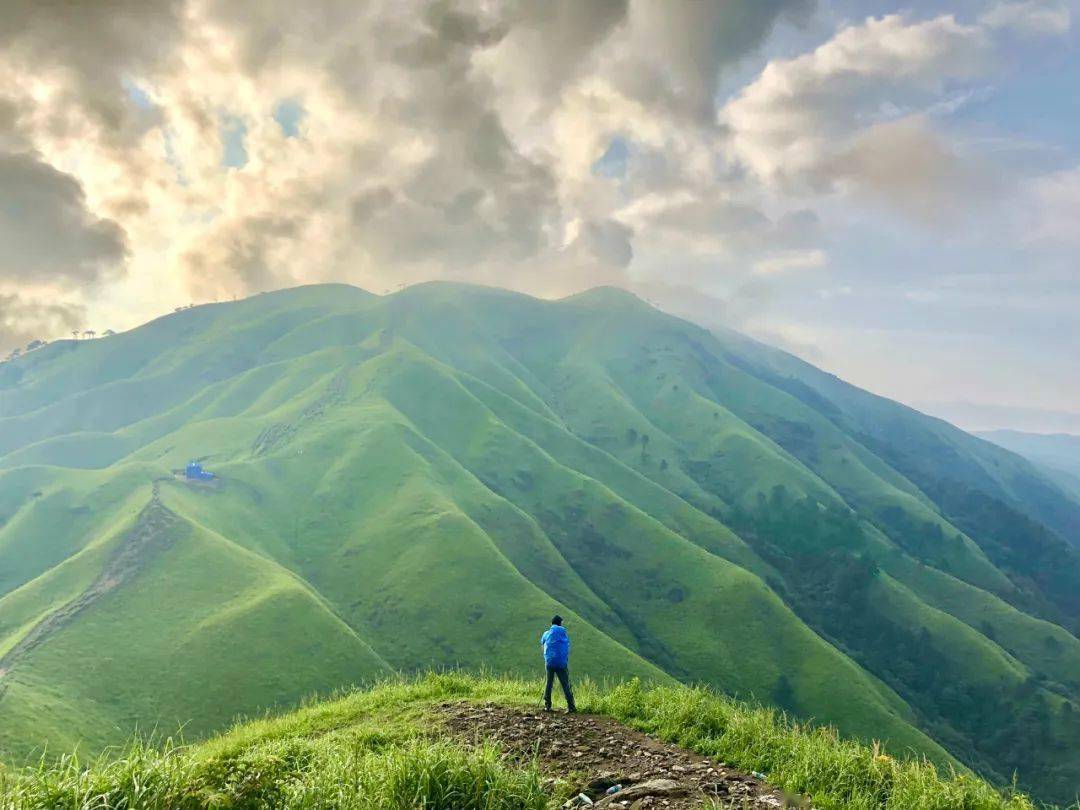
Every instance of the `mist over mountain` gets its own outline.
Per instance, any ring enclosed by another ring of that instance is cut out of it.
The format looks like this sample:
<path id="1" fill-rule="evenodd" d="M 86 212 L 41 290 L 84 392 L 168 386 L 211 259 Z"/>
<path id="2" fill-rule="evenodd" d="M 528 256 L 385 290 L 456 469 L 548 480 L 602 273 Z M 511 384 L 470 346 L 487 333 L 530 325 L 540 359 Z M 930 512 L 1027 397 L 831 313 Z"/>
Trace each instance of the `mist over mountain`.
<path id="1" fill-rule="evenodd" d="M 309 286 L 187 309 L 107 339 L 55 342 L 0 365 L 0 745 L 9 760 L 41 749 L 98 751 L 139 727 L 206 735 L 234 717 L 401 670 L 462 666 L 525 674 L 536 669 L 538 628 L 557 610 L 574 634 L 576 675 L 706 683 L 947 764 L 960 762 L 1002 784 L 1018 772 L 1020 784 L 1046 799 L 1068 801 L 1080 781 L 1080 498 L 1030 460 L 889 400 L 866 393 L 798 359 L 729 331 L 706 331 L 612 287 L 553 301 L 477 286 L 431 282 L 382 297 L 345 285 Z M 205 481 L 184 478 L 192 459 L 216 477 Z"/>
<path id="2" fill-rule="evenodd" d="M 1063 488 L 1080 496 L 1080 436 L 1063 433 L 1042 434 L 1010 430 L 994 430 L 974 433 L 974 434 L 1025 457 L 1044 468 Z"/>
<path id="3" fill-rule="evenodd" d="M 1019 407 L 955 401 L 919 401 L 909 403 L 919 410 L 944 419 L 976 435 L 994 439 L 989 434 L 1013 434 L 1046 435 L 1056 434 L 1073 435 L 1080 433 L 1080 413 L 1073 411 L 1053 410 L 1031 407 Z"/>

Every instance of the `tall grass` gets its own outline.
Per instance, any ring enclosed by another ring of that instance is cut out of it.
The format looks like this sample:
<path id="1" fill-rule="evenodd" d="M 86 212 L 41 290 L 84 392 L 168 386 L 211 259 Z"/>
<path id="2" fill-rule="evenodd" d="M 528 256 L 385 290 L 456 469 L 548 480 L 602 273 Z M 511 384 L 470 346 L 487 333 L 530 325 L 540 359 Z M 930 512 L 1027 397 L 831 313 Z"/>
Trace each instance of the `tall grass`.
<path id="1" fill-rule="evenodd" d="M 341 808 L 345 810 L 543 810 L 549 801 L 536 768 L 510 768 L 494 746 L 468 750 L 449 743 L 416 739 L 371 748 L 369 739 L 347 735 L 313 740 L 301 739 L 279 741 L 247 751 L 237 757 L 201 759 L 188 750 L 171 746 L 156 748 L 134 743 L 117 756 L 83 767 L 73 758 L 15 776 L 0 774 L 0 806 L 6 810 L 43 809 L 100 810 L 119 808 L 175 809 L 202 808 Z"/>
<path id="2" fill-rule="evenodd" d="M 612 716 L 646 732 L 684 746 L 744 770 L 765 772 L 770 782 L 786 790 L 809 797 L 817 808 L 963 810 L 1031 810 L 1037 806 L 1029 797 L 1011 790 L 1003 792 L 971 774 L 954 772 L 944 773 L 924 758 L 911 754 L 897 758 L 886 753 L 879 745 L 841 739 L 833 728 L 797 724 L 775 710 L 742 704 L 719 695 L 706 688 L 644 688 L 635 679 L 598 696 L 588 708 Z"/>
<path id="3" fill-rule="evenodd" d="M 225 735 L 191 747 L 168 740 L 155 744 L 137 740 L 121 751 L 85 764 L 72 755 L 19 770 L 0 771 L 0 810 L 35 808 L 90 810 L 121 808 L 343 808 L 350 810 L 425 808 L 531 809 L 557 805 L 571 785 L 543 781 L 536 768 L 510 765 L 493 746 L 465 749 L 442 739 L 430 709 L 443 701 L 476 700 L 534 704 L 540 687 L 536 682 L 462 673 L 441 673 L 392 680 L 281 716 L 239 724 Z M 636 680 L 604 687 L 586 680 L 575 685 L 582 709 L 606 714 L 653 735 L 677 743 L 746 771 L 761 771 L 778 787 L 810 797 L 816 808 L 964 810 L 1033 810 L 1037 804 L 1015 791 L 1001 791 L 969 773 L 945 772 L 920 757 L 840 738 L 833 729 L 795 723 L 776 711 L 740 703 L 705 688 L 646 687 Z"/>

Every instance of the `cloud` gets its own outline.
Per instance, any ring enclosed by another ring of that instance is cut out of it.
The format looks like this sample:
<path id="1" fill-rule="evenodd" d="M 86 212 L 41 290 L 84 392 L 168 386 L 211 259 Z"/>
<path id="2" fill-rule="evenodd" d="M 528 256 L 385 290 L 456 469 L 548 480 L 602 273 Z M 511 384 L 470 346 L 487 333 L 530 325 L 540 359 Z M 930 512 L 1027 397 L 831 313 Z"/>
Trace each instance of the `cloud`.
<path id="1" fill-rule="evenodd" d="M 1030 36 L 1056 67 L 1053 41 L 1070 27 L 1070 1 L 981 0 L 975 13 L 920 18 L 908 13 L 836 24 L 835 5 L 802 0 L 439 0 L 313 0 L 301 10 L 283 0 L 112 0 L 105 4 L 9 0 L 0 19 L 0 156 L 19 165 L 18 204 L 38 225 L 18 230 L 0 200 L 0 287 L 7 330 L 27 339 L 66 331 L 84 305 L 95 323 L 121 329 L 180 304 L 303 283 L 344 280 L 380 292 L 432 278 L 463 279 L 556 297 L 598 284 L 626 285 L 711 325 L 723 322 L 810 353 L 825 320 L 893 317 L 896 304 L 867 292 L 866 285 L 935 289 L 925 278 L 1025 268 L 1002 285 L 1032 308 L 1068 307 L 1074 276 L 1075 156 L 1036 145 L 1023 160 L 1001 156 L 1014 124 L 1032 144 L 1042 129 L 1018 121 L 1009 94 L 1032 84 L 996 81 L 1036 60 Z M 949 318 L 958 325 L 998 294 L 992 289 Z M 831 357 L 842 357 L 851 333 L 827 346 Z M 947 289 L 936 306 L 955 302 L 961 290 Z"/>
<path id="2" fill-rule="evenodd" d="M 631 242 L 634 230 L 624 224 L 613 220 L 591 220 L 586 222 L 576 221 L 569 230 L 572 237 L 567 249 L 607 267 L 618 268 L 627 268 L 633 257 Z"/>
<path id="3" fill-rule="evenodd" d="M 85 319 L 85 311 L 81 306 L 62 302 L 43 302 L 31 300 L 17 294 L 0 294 L 0 352 L 6 353 L 15 348 L 21 348 L 33 340 L 50 340 L 58 337 L 66 337 L 70 331 L 80 329 Z"/>
<path id="4" fill-rule="evenodd" d="M 76 2 L 58 5 L 37 0 L 6 0 L 0 20 L 0 50 L 8 60 L 27 66 L 39 82 L 48 82 L 53 92 L 94 120 L 102 137 L 113 138 L 126 136 L 134 120 L 126 101 L 122 78 L 126 73 L 147 71 L 165 57 L 182 29 L 180 0 L 112 0 L 106 5 Z M 66 131 L 74 122 L 69 118 L 56 117 L 49 123 L 58 133 Z"/>
<path id="5" fill-rule="evenodd" d="M 683 189 L 670 193 L 653 193 L 641 197 L 619 211 L 619 219 L 633 226 L 644 252 L 659 253 L 665 257 L 666 274 L 673 272 L 696 278 L 700 284 L 714 286 L 720 277 L 749 281 L 748 274 L 775 272 L 785 269 L 823 267 L 826 263 L 826 252 L 818 215 L 805 207 L 770 216 L 758 204 L 728 195 L 729 190 L 722 187 L 695 192 Z M 672 266 L 673 257 L 682 257 L 676 266 Z"/>
<path id="6" fill-rule="evenodd" d="M 1067 32 L 1071 25 L 1071 16 L 1069 8 L 1063 0 L 1020 0 L 1016 2 L 1000 2 L 992 6 L 979 17 L 980 23 L 993 29 L 1011 29 L 1028 34 L 1040 34 L 1059 35 Z"/>
<path id="7" fill-rule="evenodd" d="M 575 0 L 525 0 L 507 9 L 498 26 L 506 35 L 480 59 L 491 66 L 492 78 L 505 94 L 526 95 L 530 101 L 548 103 L 556 100 L 565 86 L 587 69 L 599 45 L 628 20 L 629 0 L 598 0 L 583 4 Z M 559 59 L 551 58 L 557 51 Z"/>
<path id="8" fill-rule="evenodd" d="M 795 250 L 787 251 L 763 258 L 754 264 L 754 272 L 760 275 L 776 275 L 797 270 L 824 267 L 828 258 L 823 250 L 814 250 Z"/>
<path id="9" fill-rule="evenodd" d="M 636 197 L 658 187 L 708 186 L 715 178 L 703 174 L 717 131 L 714 101 L 718 73 L 758 46 L 779 17 L 808 8 L 805 0 L 730 3 L 570 2 L 531 1 L 518 3 L 426 2 L 375 4 L 359 13 L 353 4 L 322 2 L 319 14 L 296 18 L 285 5 L 210 3 L 188 16 L 191 46 L 182 45 L 176 60 L 186 66 L 185 81 L 160 81 L 155 99 L 163 105 L 181 172 L 196 186 L 215 175 L 224 145 L 213 128 L 222 107 L 244 130 L 249 161 L 218 189 L 213 221 L 179 253 L 179 261 L 196 295 L 242 293 L 284 283 L 344 277 L 373 287 L 434 277 L 485 280 L 562 295 L 592 284 L 625 281 L 638 226 L 619 213 L 625 202 L 590 171 L 614 131 L 625 131 L 636 143 L 636 160 L 625 187 Z M 285 97 L 304 107 L 304 138 L 286 138 L 272 118 Z M 204 99 L 198 89 L 216 75 L 232 75 L 230 94 Z M 556 272 L 558 261 L 575 269 Z"/>
<path id="10" fill-rule="evenodd" d="M 624 50 L 615 61 L 617 87 L 630 97 L 656 110 L 664 110 L 689 119 L 710 120 L 713 115 L 721 72 L 758 48 L 780 18 L 801 19 L 814 5 L 808 0 L 734 0 L 724 3 L 696 2 L 692 0 L 658 3 L 647 0 L 636 0 L 632 5 Z"/>
<path id="11" fill-rule="evenodd" d="M 962 134 L 950 130 L 947 120 L 972 99 L 985 98 L 989 88 L 964 86 L 998 71 L 1003 29 L 1059 34 L 1069 29 L 1068 9 L 1056 2 L 1006 2 L 992 7 L 973 23 L 962 23 L 949 13 L 921 21 L 894 14 L 846 26 L 814 50 L 794 58 L 773 60 L 720 111 L 720 120 L 730 129 L 729 147 L 734 158 L 763 182 L 785 194 L 820 196 L 840 193 L 896 211 L 911 221 L 937 228 L 955 226 L 987 205 L 996 203 L 1014 188 L 1006 167 L 969 147 Z"/>
<path id="12" fill-rule="evenodd" d="M 0 206 L 0 278 L 29 283 L 46 281 L 95 282 L 119 265 L 126 255 L 125 233 L 115 222 L 97 217 L 87 209 L 83 188 L 75 178 L 52 167 L 33 154 L 0 152 L 0 186 L 3 190 L 3 200 Z"/>
<path id="13" fill-rule="evenodd" d="M 962 217 L 969 217 L 995 198 L 1007 181 L 990 161 L 962 154 L 950 140 L 935 130 L 925 116 L 915 115 L 898 120 L 876 124 L 863 131 L 843 150 L 823 161 L 818 170 L 827 183 L 850 184 L 855 194 L 890 207 L 927 226 L 938 228 L 954 226 Z"/>
<path id="14" fill-rule="evenodd" d="M 185 269 L 189 287 L 197 297 L 213 299 L 270 290 L 289 285 L 291 278 L 280 271 L 283 264 L 278 255 L 282 245 L 287 245 L 298 237 L 300 230 L 300 220 L 291 217 L 268 215 L 250 216 L 226 223 L 210 231 L 200 243 L 181 258 L 181 266 Z"/>
<path id="15" fill-rule="evenodd" d="M 814 51 L 789 60 L 774 60 L 722 110 L 722 119 L 731 129 L 731 145 L 737 158 L 763 179 L 789 188 L 828 192 L 843 171 L 837 160 L 871 127 L 888 119 L 888 110 L 933 99 L 943 91 L 946 81 L 976 77 L 987 69 L 992 51 L 990 39 L 981 27 L 961 24 L 951 14 L 912 24 L 897 14 L 846 27 Z"/>
<path id="16" fill-rule="evenodd" d="M 757 203 L 730 189 L 718 195 L 716 95 L 720 76 L 763 43 L 778 20 L 806 15 L 812 0 L 739 0 L 725 4 L 639 0 L 511 0 L 410 0 L 359 5 L 343 0 L 318 0 L 306 14 L 279 0 L 118 0 L 105 10 L 80 6 L 55 14 L 40 3 L 15 0 L 0 27 L 0 85 L 18 89 L 0 100 L 0 148 L 37 151 L 42 163 L 64 168 L 81 186 L 85 233 L 103 236 L 114 221 L 131 255 L 127 297 L 149 300 L 164 308 L 177 300 L 237 295 L 300 282 L 346 280 L 376 289 L 432 278 L 483 280 L 559 295 L 598 283 L 627 283 L 641 226 L 674 235 L 707 228 L 719 208 L 755 210 Z M 629 202 L 659 193 L 677 200 L 686 227 L 622 216 Z M 617 132 L 635 145 L 621 188 L 590 170 Z M 70 276 L 101 275 L 107 264 L 104 250 L 99 263 L 86 256 L 64 271 Z M 284 103 L 303 110 L 303 126 L 286 130 L 278 119 Z M 729 227 L 721 249 L 730 256 L 743 236 Z"/>

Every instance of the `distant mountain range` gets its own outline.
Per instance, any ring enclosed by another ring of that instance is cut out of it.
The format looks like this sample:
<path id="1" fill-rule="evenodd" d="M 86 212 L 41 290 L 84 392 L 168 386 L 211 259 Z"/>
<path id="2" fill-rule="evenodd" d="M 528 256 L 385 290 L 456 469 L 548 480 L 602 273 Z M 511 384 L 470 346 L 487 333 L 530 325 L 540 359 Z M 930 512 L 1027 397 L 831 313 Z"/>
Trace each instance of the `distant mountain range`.
<path id="1" fill-rule="evenodd" d="M 1025 457 L 1041 466 L 1065 488 L 1070 489 L 1080 498 L 1080 435 L 1027 433 L 1013 430 L 995 430 L 974 433 L 978 436 Z"/>
<path id="2" fill-rule="evenodd" d="M 205 735 L 243 714 L 398 670 L 460 666 L 536 674 L 539 633 L 556 610 L 568 618 L 576 674 L 705 682 L 946 763 L 962 762 L 1001 782 L 1013 775 L 1043 799 L 1070 800 L 1080 778 L 1080 498 L 1032 462 L 943 422 L 869 393 L 734 332 L 703 330 L 610 287 L 551 302 L 490 288 L 434 283 L 379 297 L 343 284 L 305 287 L 181 311 L 126 333 L 98 340 L 57 342 L 0 365 L 0 745 L 11 759 L 38 749 L 97 751 L 140 727 Z M 187 480 L 182 470 L 193 459 L 215 479 Z"/>
<path id="3" fill-rule="evenodd" d="M 933 401 L 912 401 L 912 406 L 921 411 L 944 419 L 977 435 L 984 432 L 992 432 L 1007 424 L 1014 432 L 1026 432 L 1038 434 L 1061 433 L 1072 435 L 1080 434 L 1080 411 L 1049 410 L 1041 408 L 995 405 L 958 401 Z"/>

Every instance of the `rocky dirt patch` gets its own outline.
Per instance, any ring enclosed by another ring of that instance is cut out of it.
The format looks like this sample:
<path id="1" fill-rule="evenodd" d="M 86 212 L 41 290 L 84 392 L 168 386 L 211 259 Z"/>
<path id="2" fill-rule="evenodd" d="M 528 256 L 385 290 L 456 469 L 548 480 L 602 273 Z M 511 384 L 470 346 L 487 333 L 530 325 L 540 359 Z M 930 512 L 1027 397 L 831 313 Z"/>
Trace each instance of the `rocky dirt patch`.
<path id="1" fill-rule="evenodd" d="M 808 802 L 786 795 L 760 779 L 674 745 L 663 743 L 601 715 L 552 713 L 491 704 L 445 703 L 437 708 L 450 734 L 471 744 L 496 740 L 512 760 L 535 761 L 548 777 L 568 780 L 584 798 L 571 799 L 567 806 L 592 806 L 617 810 L 681 810 L 706 806 L 713 802 L 722 807 L 743 808 L 810 807 Z M 609 796 L 607 789 L 619 784 L 622 788 Z"/>

